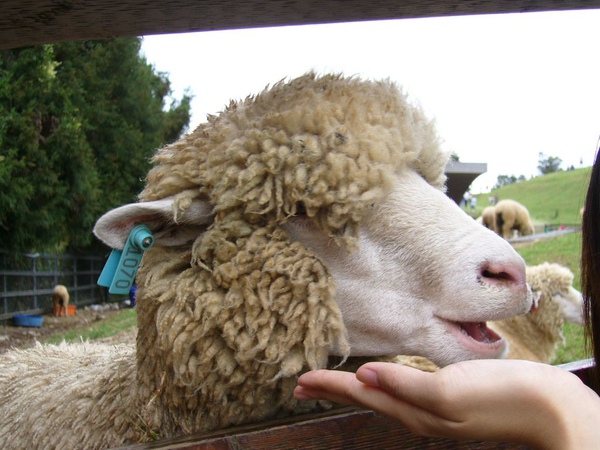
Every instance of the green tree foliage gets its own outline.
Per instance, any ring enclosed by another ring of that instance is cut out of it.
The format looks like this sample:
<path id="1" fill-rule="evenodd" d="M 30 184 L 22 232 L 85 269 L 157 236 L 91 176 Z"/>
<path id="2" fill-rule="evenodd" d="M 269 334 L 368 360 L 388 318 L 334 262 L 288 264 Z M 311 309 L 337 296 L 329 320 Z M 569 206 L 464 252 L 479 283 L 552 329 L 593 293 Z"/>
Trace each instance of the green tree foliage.
<path id="1" fill-rule="evenodd" d="M 521 176 L 517 177 L 513 175 L 500 175 L 497 177 L 497 181 L 493 188 L 493 189 L 497 189 L 507 185 L 523 181 L 527 180 L 526 179 L 524 175 L 519 175 Z"/>
<path id="2" fill-rule="evenodd" d="M 560 167 L 562 163 L 562 159 L 557 157 L 547 156 L 543 153 L 540 152 L 538 155 L 538 165 L 537 167 L 541 175 L 557 172 L 561 170 Z"/>
<path id="3" fill-rule="evenodd" d="M 171 93 L 170 82 L 165 74 L 157 73 L 139 56 L 141 40 L 128 38 L 105 41 L 90 41 L 61 44 L 57 46 L 57 59 L 60 63 L 60 75 L 64 81 L 79 93 L 74 100 L 83 117 L 86 137 L 93 147 L 102 184 L 102 198 L 98 199 L 99 213 L 121 204 L 133 201 L 143 185 L 143 178 L 149 168 L 149 159 L 155 149 L 178 138 L 189 122 L 191 98 L 186 95 L 180 103 L 174 101 L 169 110 L 165 111 L 165 100 Z"/>
<path id="4" fill-rule="evenodd" d="M 167 110 L 164 103 L 172 91 L 166 74 L 156 73 L 139 54 L 140 41 L 137 37 L 102 41 L 88 41 L 30 47 L 0 52 L 0 206 L 0 248 L 12 251 L 57 251 L 83 248 L 92 242 L 91 229 L 96 219 L 106 210 L 133 200 L 142 187 L 144 177 L 149 167 L 149 159 L 155 149 L 177 138 L 189 123 L 191 97 L 185 94 L 180 102 L 174 101 Z"/>
<path id="5" fill-rule="evenodd" d="M 0 69 L 0 112 L 2 127 L 0 131 L 0 226 L 0 246 L 8 249 L 31 250 L 49 247 L 63 247 L 68 244 L 79 246 L 89 242 L 89 238 L 70 231 L 74 229 L 90 229 L 94 219 L 93 205 L 98 195 L 98 176 L 94 166 L 94 157 L 82 131 L 81 120 L 65 89 L 57 78 L 53 49 L 50 45 L 2 53 Z"/>

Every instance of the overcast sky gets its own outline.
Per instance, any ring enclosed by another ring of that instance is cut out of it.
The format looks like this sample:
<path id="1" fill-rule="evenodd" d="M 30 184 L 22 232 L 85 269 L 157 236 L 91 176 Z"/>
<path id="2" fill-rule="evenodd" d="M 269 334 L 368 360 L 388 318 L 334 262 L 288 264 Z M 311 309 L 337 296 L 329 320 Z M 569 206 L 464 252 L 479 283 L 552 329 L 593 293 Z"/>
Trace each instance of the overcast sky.
<path id="1" fill-rule="evenodd" d="M 391 78 L 436 121 L 444 146 L 457 154 L 462 162 L 487 163 L 488 172 L 478 178 L 472 186 L 474 192 L 487 192 L 495 183 L 498 175 L 537 176 L 538 153 L 561 158 L 564 168 L 592 165 L 600 133 L 600 9 L 568 12 L 530 13 L 402 20 L 193 33 L 143 37 L 142 52 L 157 71 L 168 72 L 176 99 L 188 88 L 193 96 L 191 130 L 209 115 L 220 112 L 231 99 L 242 99 L 281 79 L 296 77 L 312 69 L 319 73 L 334 72 L 374 79 Z"/>

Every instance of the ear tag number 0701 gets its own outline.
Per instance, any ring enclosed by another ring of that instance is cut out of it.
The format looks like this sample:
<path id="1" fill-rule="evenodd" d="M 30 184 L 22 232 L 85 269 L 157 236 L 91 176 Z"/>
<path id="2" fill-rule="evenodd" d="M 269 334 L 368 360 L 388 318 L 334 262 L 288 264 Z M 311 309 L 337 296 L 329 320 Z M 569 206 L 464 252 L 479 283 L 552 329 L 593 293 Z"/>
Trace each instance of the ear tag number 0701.
<path id="1" fill-rule="evenodd" d="M 98 284 L 101 286 L 109 287 L 109 293 L 116 294 L 127 295 L 134 283 L 139 266 L 144 252 L 152 247 L 154 243 L 154 239 L 150 230 L 146 225 L 138 225 L 130 233 L 123 249 L 123 250 L 113 249 L 98 280 Z"/>

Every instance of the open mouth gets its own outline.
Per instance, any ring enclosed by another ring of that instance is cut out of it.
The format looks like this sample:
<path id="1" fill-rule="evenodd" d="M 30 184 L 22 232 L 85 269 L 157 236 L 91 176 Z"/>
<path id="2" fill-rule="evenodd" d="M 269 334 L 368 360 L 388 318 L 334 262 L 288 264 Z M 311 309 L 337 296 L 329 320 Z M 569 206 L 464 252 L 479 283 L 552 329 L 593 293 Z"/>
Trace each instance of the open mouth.
<path id="1" fill-rule="evenodd" d="M 496 342 L 502 339 L 499 335 L 489 328 L 487 326 L 486 322 L 456 322 L 455 324 L 459 326 L 461 332 L 467 336 L 477 341 L 482 343 L 489 344 Z"/>
<path id="2" fill-rule="evenodd" d="M 457 341 L 472 352 L 484 358 L 497 358 L 502 357 L 506 347 L 506 342 L 502 337 L 492 330 L 488 328 L 486 322 L 458 322 L 441 319 L 445 324 L 448 331 L 454 336 Z"/>

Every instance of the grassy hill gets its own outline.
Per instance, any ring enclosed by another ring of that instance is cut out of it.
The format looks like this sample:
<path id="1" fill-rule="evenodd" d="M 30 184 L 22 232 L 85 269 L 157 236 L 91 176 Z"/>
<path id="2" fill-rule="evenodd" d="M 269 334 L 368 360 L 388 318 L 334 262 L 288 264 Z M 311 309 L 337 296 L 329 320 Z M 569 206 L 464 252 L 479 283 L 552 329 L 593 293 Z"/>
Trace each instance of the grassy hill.
<path id="1" fill-rule="evenodd" d="M 562 171 L 541 176 L 525 181 L 508 185 L 489 193 L 477 195 L 477 206 L 475 212 L 466 211 L 475 217 L 479 216 L 482 210 L 489 205 L 489 197 L 494 194 L 500 199 L 513 199 L 527 207 L 536 228 L 542 227 L 546 224 L 579 224 L 581 220 L 579 211 L 583 205 L 591 171 L 591 167 L 566 171 Z"/>

